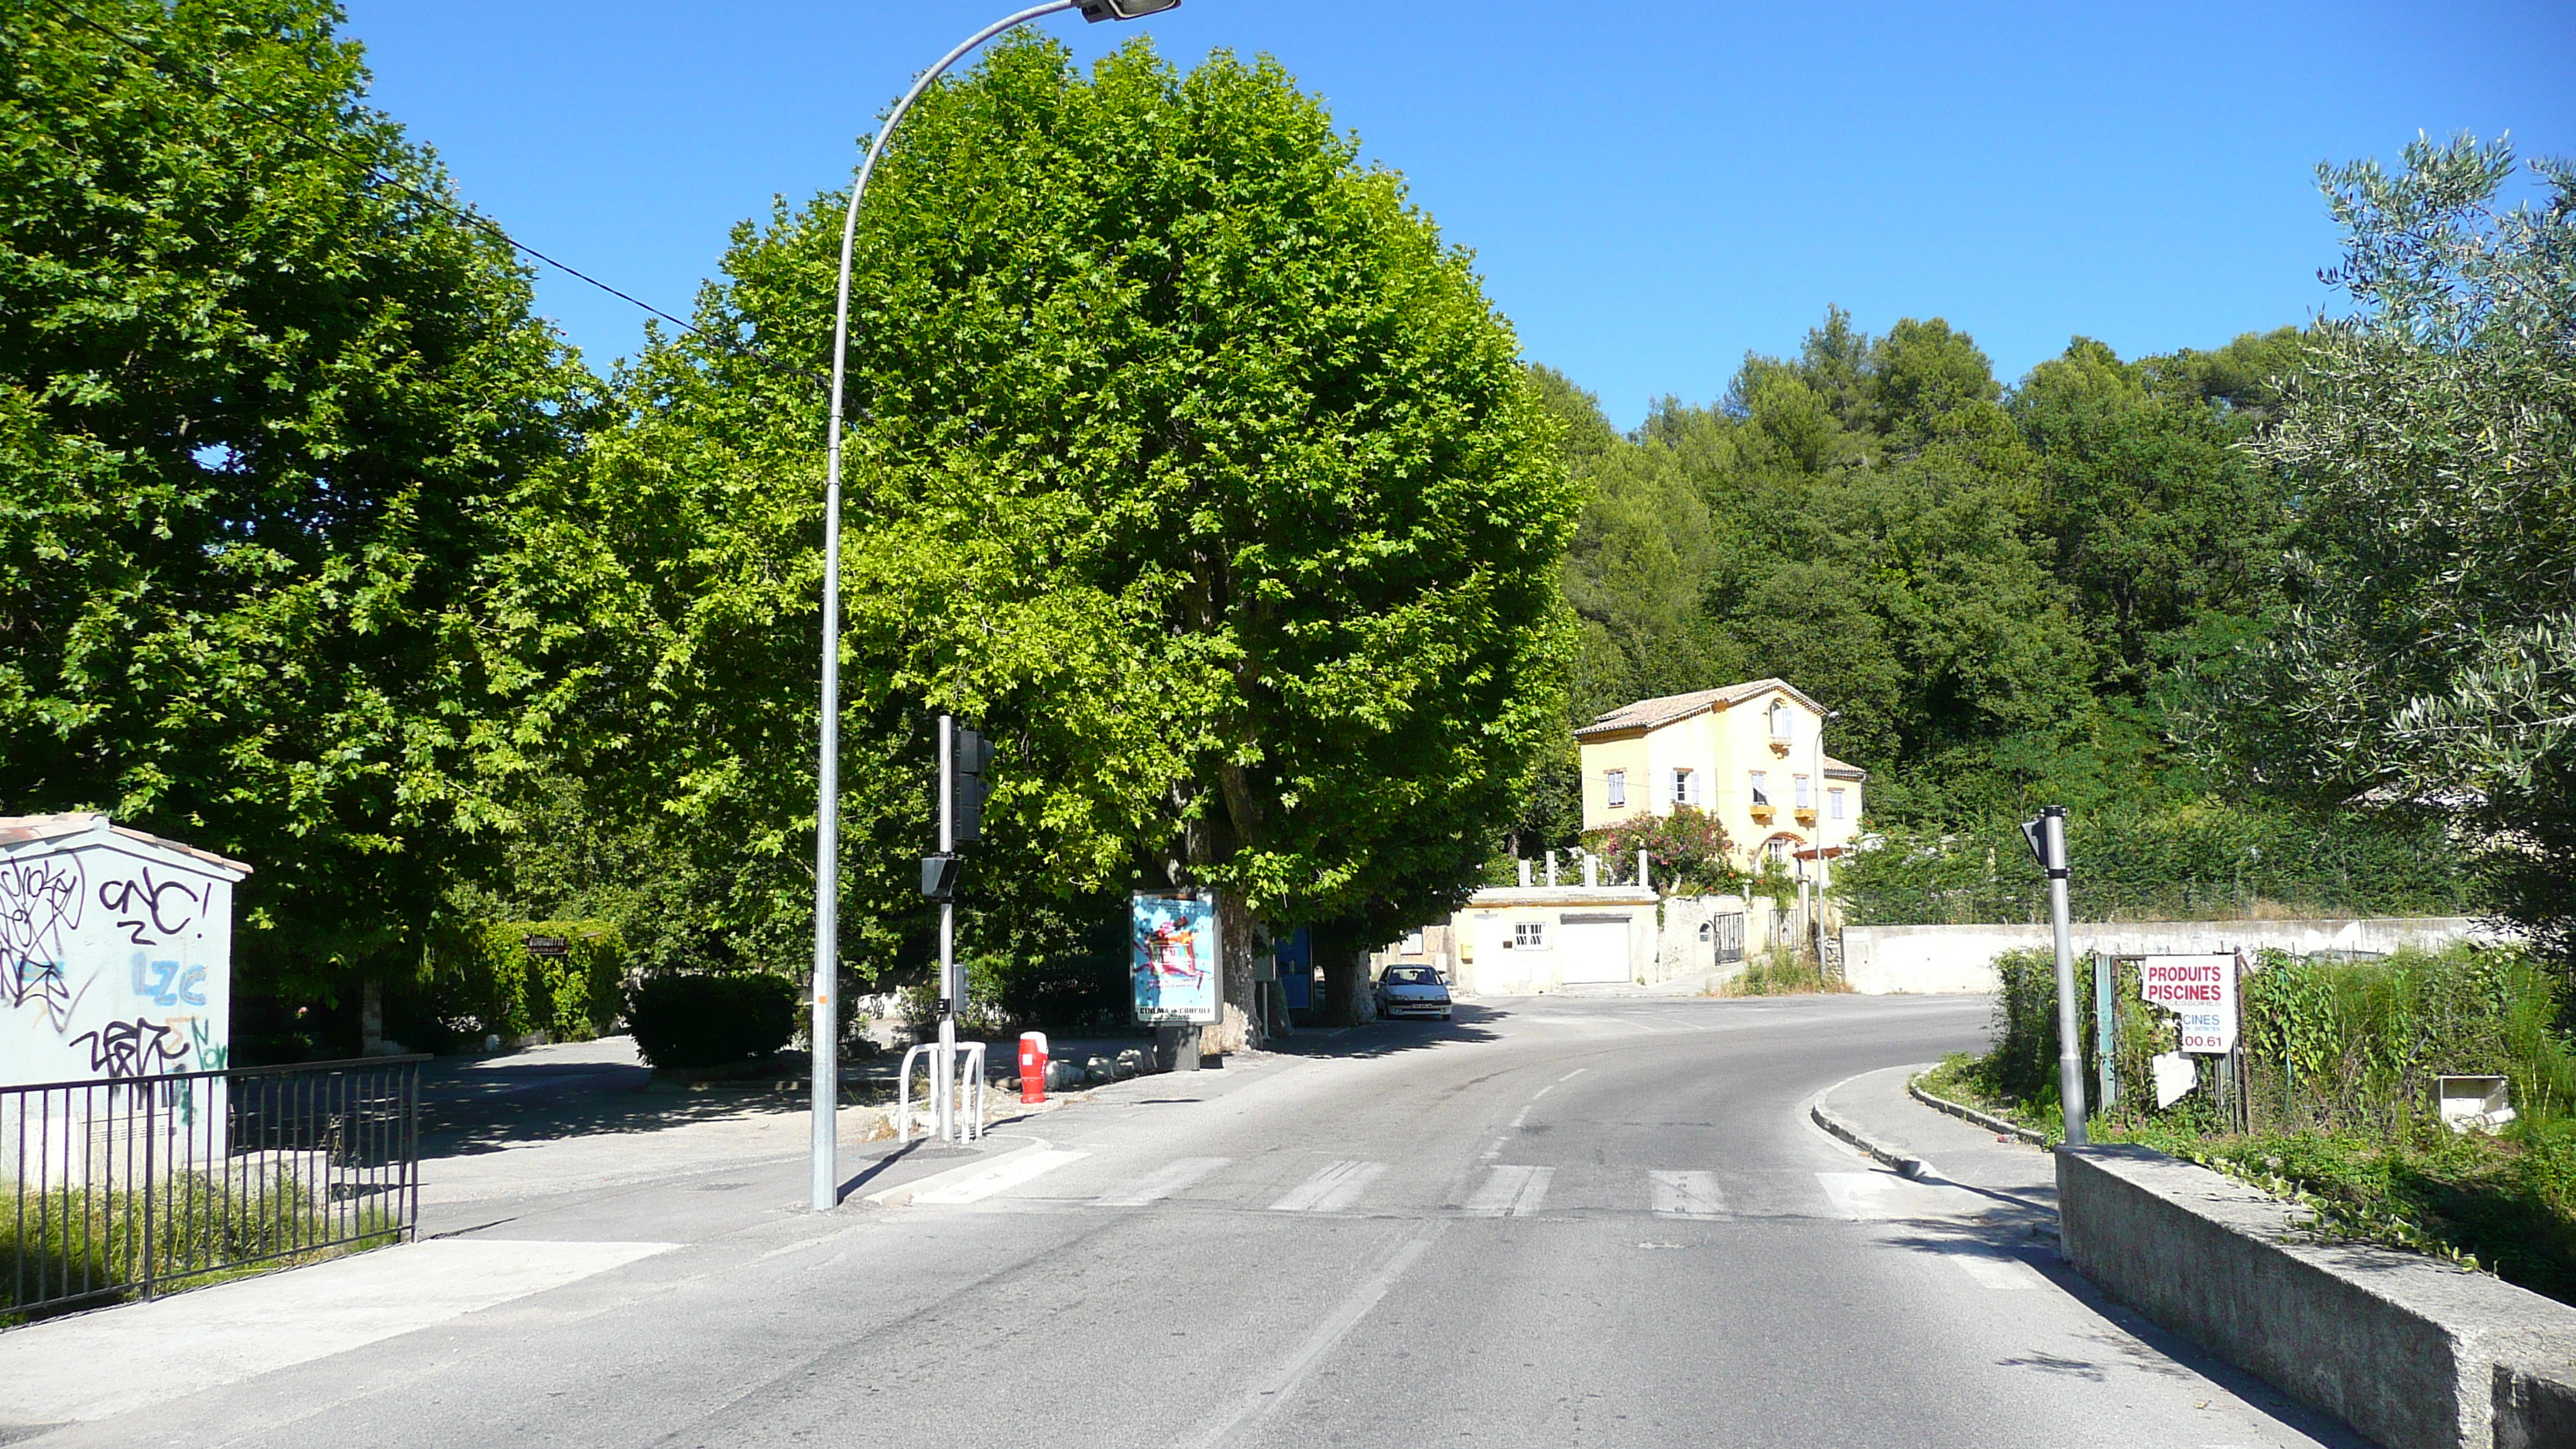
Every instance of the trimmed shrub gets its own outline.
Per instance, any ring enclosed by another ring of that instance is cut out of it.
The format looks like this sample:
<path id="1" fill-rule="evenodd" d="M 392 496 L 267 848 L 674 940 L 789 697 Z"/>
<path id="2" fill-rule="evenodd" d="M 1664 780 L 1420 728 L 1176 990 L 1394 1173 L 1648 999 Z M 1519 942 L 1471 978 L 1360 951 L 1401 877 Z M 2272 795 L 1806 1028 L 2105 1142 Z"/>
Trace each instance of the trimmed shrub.
<path id="1" fill-rule="evenodd" d="M 795 981 L 761 972 L 728 975 L 678 974 L 653 977 L 636 984 L 627 997 L 626 1016 L 641 1056 L 656 1069 L 695 1069 L 724 1067 L 769 1056 L 786 1046 L 796 1033 L 801 992 Z"/>
<path id="2" fill-rule="evenodd" d="M 626 949 L 616 929 L 606 921 L 588 919 L 529 922 L 483 922 L 471 924 L 440 942 L 434 954 L 432 992 L 444 1017 L 471 1019 L 455 1028 L 470 1035 L 478 1031 L 514 1039 L 540 1030 L 559 1041 L 589 1040 L 611 1028 L 618 1013 Z M 531 937 L 551 937 L 565 941 L 565 955 L 536 955 L 526 948 Z"/>

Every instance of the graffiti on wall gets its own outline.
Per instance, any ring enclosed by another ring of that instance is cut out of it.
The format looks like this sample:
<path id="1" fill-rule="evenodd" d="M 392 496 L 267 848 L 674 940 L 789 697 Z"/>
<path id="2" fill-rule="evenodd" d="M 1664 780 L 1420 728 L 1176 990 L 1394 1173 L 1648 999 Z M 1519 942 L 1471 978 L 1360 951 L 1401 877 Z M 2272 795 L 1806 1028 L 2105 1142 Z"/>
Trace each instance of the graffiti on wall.
<path id="1" fill-rule="evenodd" d="M 114 849 L 87 848 L 0 861 L 0 1084 L 66 1080 L 87 1076 L 123 1081 L 228 1065 L 230 890 L 224 880 Z"/>
<path id="2" fill-rule="evenodd" d="M 58 1034 L 67 1028 L 78 1000 L 66 976 L 66 935 L 80 927 L 86 898 L 81 860 L 76 854 L 0 863 L 0 992 L 13 1010 L 35 1002 Z"/>

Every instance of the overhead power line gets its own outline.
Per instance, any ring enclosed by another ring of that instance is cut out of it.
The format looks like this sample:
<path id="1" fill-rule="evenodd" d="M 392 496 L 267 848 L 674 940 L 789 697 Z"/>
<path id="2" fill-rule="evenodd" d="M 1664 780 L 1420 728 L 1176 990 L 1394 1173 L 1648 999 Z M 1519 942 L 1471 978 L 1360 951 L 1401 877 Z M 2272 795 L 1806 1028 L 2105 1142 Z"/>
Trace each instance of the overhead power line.
<path id="1" fill-rule="evenodd" d="M 96 33 L 141 58 L 155 73 L 190 81 L 209 96 L 244 107 L 361 167 L 383 184 L 485 232 L 517 252 L 637 308 L 723 350 L 733 352 L 770 369 L 828 389 L 828 380 L 818 373 L 779 361 L 757 346 L 703 329 L 513 237 L 498 223 L 468 207 L 461 207 L 431 189 L 416 185 L 371 158 L 312 131 L 260 103 L 226 90 L 212 74 L 194 75 L 65 0 L 51 0 L 57 14 Z"/>

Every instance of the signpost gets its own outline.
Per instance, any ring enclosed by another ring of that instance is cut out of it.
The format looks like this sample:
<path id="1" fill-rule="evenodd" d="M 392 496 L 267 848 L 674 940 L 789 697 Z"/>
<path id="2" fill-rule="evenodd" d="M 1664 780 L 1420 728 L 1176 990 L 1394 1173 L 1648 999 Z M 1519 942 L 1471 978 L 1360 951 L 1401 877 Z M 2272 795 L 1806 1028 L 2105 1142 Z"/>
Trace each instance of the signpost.
<path id="1" fill-rule="evenodd" d="M 2238 959 L 2233 953 L 2149 956 L 2141 960 L 2142 995 L 2146 1001 L 2175 1012 L 2180 1020 L 2179 1051 L 2190 1054 L 2225 1055 L 2235 1049 L 2238 1029 L 2237 985 Z"/>
<path id="2" fill-rule="evenodd" d="M 2231 1056 L 2238 1040 L 2238 985 L 2243 963 L 2237 953 L 2203 953 L 2141 957 L 2141 994 L 2146 1001 L 2177 1014 L 2178 1048 L 2153 1060 L 2160 1111 L 2197 1087 L 2198 1071 L 2189 1061 L 2190 1055 Z M 2221 1108 L 2231 1106 L 2225 1084 L 2233 1073 L 2223 1064 L 2219 1080 Z"/>
<path id="3" fill-rule="evenodd" d="M 1135 1021 L 1159 1027 L 1177 1070 L 1197 1070 L 1199 1056 L 1198 1027 L 1220 1021 L 1223 973 L 1219 926 L 1214 892 L 1179 890 L 1133 894 L 1131 924 L 1131 988 Z"/>
<path id="4" fill-rule="evenodd" d="M 2066 843 L 2064 807 L 2045 806 L 2039 818 L 2023 823 L 2024 836 L 2048 883 L 2054 939 L 2063 1135 L 2068 1146 L 2087 1143 L 2085 1089 L 2082 1070 L 2071 932 L 2069 893 L 2070 870 Z"/>

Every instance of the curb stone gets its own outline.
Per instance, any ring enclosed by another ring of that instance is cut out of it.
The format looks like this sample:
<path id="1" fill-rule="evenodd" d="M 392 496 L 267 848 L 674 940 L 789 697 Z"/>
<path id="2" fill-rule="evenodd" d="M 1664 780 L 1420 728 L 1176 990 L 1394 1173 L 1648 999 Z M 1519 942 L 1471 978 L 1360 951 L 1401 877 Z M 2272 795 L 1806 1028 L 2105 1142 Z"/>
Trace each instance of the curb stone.
<path id="1" fill-rule="evenodd" d="M 1865 1071 L 1846 1078 L 1819 1092 L 1809 1105 L 1809 1117 L 1819 1128 L 1851 1145 L 1905 1177 L 1917 1180 L 1939 1180 L 1939 1175 L 1927 1161 L 1915 1156 L 1898 1152 L 1879 1143 L 1825 1105 L 1825 1099 L 1834 1091 L 1863 1075 Z"/>
<path id="2" fill-rule="evenodd" d="M 2048 1144 L 2045 1134 L 1937 1096 L 1921 1089 L 1915 1078 L 1909 1078 L 1908 1089 L 1910 1095 L 1927 1105 L 1995 1132 L 2008 1134 L 2032 1145 L 2046 1148 Z"/>

